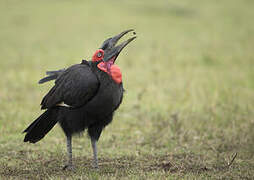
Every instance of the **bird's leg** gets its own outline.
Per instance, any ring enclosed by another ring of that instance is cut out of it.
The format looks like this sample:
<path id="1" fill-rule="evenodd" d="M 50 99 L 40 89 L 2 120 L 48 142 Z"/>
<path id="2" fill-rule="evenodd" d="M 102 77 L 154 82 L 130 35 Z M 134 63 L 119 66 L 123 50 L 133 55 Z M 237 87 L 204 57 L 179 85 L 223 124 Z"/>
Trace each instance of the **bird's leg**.
<path id="1" fill-rule="evenodd" d="M 97 168 L 98 168 L 98 162 L 97 153 L 97 149 L 96 140 L 93 138 L 91 138 L 91 142 L 93 151 L 94 161 L 94 167 Z"/>
<path id="2" fill-rule="evenodd" d="M 66 169 L 73 170 L 72 159 L 72 136 L 67 136 L 67 151 L 68 161 L 66 165 L 65 165 L 63 169 L 65 170 Z"/>

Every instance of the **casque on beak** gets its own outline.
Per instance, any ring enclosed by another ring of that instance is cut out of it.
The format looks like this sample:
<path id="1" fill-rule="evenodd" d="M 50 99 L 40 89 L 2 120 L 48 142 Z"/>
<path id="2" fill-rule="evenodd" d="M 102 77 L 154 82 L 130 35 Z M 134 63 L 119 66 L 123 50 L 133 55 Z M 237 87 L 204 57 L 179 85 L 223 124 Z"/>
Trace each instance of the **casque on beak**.
<path id="1" fill-rule="evenodd" d="M 132 41 L 136 38 L 136 36 L 132 37 L 127 40 L 116 46 L 115 46 L 120 39 L 125 35 L 130 32 L 134 31 L 133 29 L 129 29 L 129 30 L 124 31 L 121 33 L 113 37 L 106 40 L 105 40 L 100 49 L 103 49 L 104 51 L 104 56 L 103 61 L 106 62 L 112 59 L 112 57 L 114 61 L 115 61 L 122 50 L 125 47 Z M 133 33 L 134 35 L 136 34 L 134 33 Z"/>

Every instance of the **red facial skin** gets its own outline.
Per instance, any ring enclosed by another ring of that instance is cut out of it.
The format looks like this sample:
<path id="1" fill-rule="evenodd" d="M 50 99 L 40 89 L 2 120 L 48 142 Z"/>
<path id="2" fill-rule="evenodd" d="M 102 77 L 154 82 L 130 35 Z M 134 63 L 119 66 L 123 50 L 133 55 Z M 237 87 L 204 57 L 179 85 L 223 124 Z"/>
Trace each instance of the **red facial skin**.
<path id="1" fill-rule="evenodd" d="M 106 62 L 103 61 L 98 64 L 97 67 L 101 70 L 109 74 L 116 83 L 119 84 L 122 82 L 122 75 L 120 69 L 117 65 L 114 64 L 115 60 L 115 56 Z M 92 58 L 93 63 L 94 62 L 102 60 L 104 56 L 104 52 L 101 48 L 94 53 L 94 54 Z"/>
<path id="2" fill-rule="evenodd" d="M 104 56 L 104 51 L 101 49 L 100 49 L 96 50 L 96 51 L 92 57 L 92 61 L 94 62 L 102 60 Z"/>

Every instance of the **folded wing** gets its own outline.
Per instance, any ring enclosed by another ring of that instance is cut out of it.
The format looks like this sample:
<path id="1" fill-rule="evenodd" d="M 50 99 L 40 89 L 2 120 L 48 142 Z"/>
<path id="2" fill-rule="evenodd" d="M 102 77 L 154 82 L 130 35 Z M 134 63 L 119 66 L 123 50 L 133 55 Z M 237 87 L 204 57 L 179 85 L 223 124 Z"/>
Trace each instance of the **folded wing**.
<path id="1" fill-rule="evenodd" d="M 61 72 L 61 73 L 57 78 L 55 82 L 55 84 L 42 100 L 41 104 L 41 108 L 43 109 L 47 109 L 56 106 L 60 103 L 63 103 L 68 105 L 74 108 L 76 108 L 86 104 L 88 101 L 92 99 L 97 92 L 97 91 L 99 87 L 99 82 L 96 75 L 93 73 L 89 65 L 85 64 L 76 64 Z"/>

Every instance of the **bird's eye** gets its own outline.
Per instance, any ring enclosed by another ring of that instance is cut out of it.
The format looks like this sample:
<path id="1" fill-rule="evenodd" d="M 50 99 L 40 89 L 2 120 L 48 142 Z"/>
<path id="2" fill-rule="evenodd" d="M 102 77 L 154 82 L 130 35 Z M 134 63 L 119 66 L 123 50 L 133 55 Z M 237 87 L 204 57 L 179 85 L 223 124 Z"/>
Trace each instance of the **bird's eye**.
<path id="1" fill-rule="evenodd" d="M 100 52 L 98 52 L 97 55 L 98 58 L 102 57 L 102 53 Z"/>

